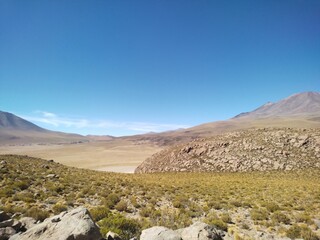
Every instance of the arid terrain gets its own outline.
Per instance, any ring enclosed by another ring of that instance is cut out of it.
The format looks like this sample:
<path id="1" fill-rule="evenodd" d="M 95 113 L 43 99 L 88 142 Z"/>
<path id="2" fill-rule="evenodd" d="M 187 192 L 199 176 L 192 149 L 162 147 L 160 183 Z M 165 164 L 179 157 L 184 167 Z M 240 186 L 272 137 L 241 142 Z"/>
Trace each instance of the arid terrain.
<path id="1" fill-rule="evenodd" d="M 52 159 L 63 164 L 76 167 L 107 171 L 124 172 L 131 172 L 146 159 L 152 156 L 153 154 L 173 145 L 184 143 L 201 138 L 213 137 L 225 133 L 248 129 L 269 128 L 292 128 L 296 129 L 300 128 L 311 129 L 320 127 L 320 93 L 314 92 L 307 92 L 305 93 L 295 94 L 275 103 L 268 103 L 250 112 L 242 113 L 228 120 L 208 123 L 203 124 L 186 129 L 182 129 L 160 133 L 154 133 L 131 136 L 120 137 L 116 138 L 111 136 L 83 136 L 75 134 L 69 134 L 50 131 L 39 127 L 10 113 L 0 112 L 0 154 L 19 154 L 43 158 L 48 160 Z"/>
<path id="2" fill-rule="evenodd" d="M 121 240 L 128 240 L 134 237 L 144 240 L 158 239 L 158 232 L 153 232 L 155 237 L 149 238 L 145 236 L 148 229 L 155 226 L 163 226 L 164 235 L 170 233 L 178 240 L 201 239 L 184 237 L 205 231 L 194 228 L 201 225 L 203 229 L 213 228 L 219 239 L 229 240 L 280 239 L 286 240 L 291 239 L 320 240 L 320 131 L 320 94 L 312 92 L 293 95 L 274 104 L 269 103 L 251 112 L 240 114 L 229 120 L 204 124 L 187 129 L 125 137 L 99 136 L 85 136 L 48 131 L 11 114 L 2 112 L 0 122 L 0 196 L 1 200 L 0 213 L 10 219 L 0 220 L 0 229 L 0 235 L 11 236 L 18 231 L 22 239 L 42 233 L 38 228 L 51 230 L 53 234 L 58 234 L 55 228 L 61 219 L 75 212 L 86 213 L 88 208 L 97 226 L 94 234 L 105 236 L 110 231 L 119 234 Z M 38 221 L 38 224 L 26 231 L 22 226 L 26 216 L 33 224 Z M 204 240 L 214 239 L 209 233 Z M 71 230 L 60 227 L 60 231 L 65 232 Z M 183 231 L 192 231 L 184 235 Z"/>
<path id="3" fill-rule="evenodd" d="M 302 238 L 306 240 L 320 240 L 320 173 L 318 168 L 300 170 L 239 173 L 176 173 L 136 174 L 110 173 L 69 167 L 50 161 L 22 156 L 10 155 L 0 155 L 0 192 L 1 202 L 0 209 L 11 214 L 16 213 L 15 217 L 19 219 L 26 216 L 42 221 L 46 218 L 55 214 L 81 206 L 88 208 L 104 236 L 110 230 L 119 234 L 126 240 L 139 235 L 142 229 L 158 225 L 175 229 L 185 227 L 196 221 L 202 221 L 226 232 L 231 238 L 223 239 L 289 239 Z"/>
<path id="4" fill-rule="evenodd" d="M 129 140 L 115 139 L 117 140 L 105 141 L 97 141 L 72 144 L 45 144 L 41 145 L 37 144 L 33 144 L 21 146 L 20 145 L 6 146 L 0 146 L 0 154 L 16 154 L 25 155 L 42 158 L 48 160 L 53 159 L 58 162 L 67 166 L 72 166 L 80 168 L 92 169 L 102 171 L 111 171 L 118 172 L 133 173 L 135 168 L 148 157 L 162 149 L 163 148 L 150 144 L 140 144 L 137 142 L 127 141 Z"/>

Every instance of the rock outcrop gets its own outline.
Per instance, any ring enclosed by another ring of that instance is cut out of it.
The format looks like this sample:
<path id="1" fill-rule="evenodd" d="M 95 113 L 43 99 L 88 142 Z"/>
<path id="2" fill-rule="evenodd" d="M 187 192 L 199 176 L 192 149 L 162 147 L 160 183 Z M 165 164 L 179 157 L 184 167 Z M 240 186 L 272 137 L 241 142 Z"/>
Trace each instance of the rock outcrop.
<path id="1" fill-rule="evenodd" d="M 217 172 L 239 172 L 258 171 L 281 170 L 294 170 L 306 168 L 320 168 L 320 129 L 303 129 L 281 128 L 266 128 L 262 129 L 255 129 L 223 134 L 211 138 L 194 140 L 186 144 L 177 145 L 155 154 L 141 164 L 134 172 L 138 173 L 167 172 L 208 172 L 212 171 Z"/>
<path id="2" fill-rule="evenodd" d="M 227 233 L 216 229 L 212 226 L 210 226 L 202 222 L 197 222 L 186 228 L 180 229 L 174 231 L 165 227 L 158 226 L 143 230 L 141 235 L 140 240 L 223 240 L 223 239 L 227 240 L 231 239 Z"/>
<path id="3" fill-rule="evenodd" d="M 180 235 L 182 240 L 209 240 L 207 239 L 213 240 L 217 240 L 228 239 L 225 232 L 216 229 L 212 226 L 210 226 L 202 222 L 196 222 L 190 226 L 176 231 Z M 225 238 L 222 237 L 227 237 Z"/>
<path id="4" fill-rule="evenodd" d="M 31 239 L 44 240 L 54 240 L 58 239 L 63 240 L 98 240 L 102 239 L 98 226 L 94 223 L 87 209 L 82 207 L 80 207 L 70 211 L 63 212 L 60 214 L 46 219 L 44 222 L 37 224 L 30 228 L 25 232 L 14 235 L 9 240 L 27 240 Z"/>
<path id="5" fill-rule="evenodd" d="M 140 235 L 140 240 L 181 240 L 181 238 L 179 234 L 172 230 L 165 227 L 160 226 L 157 226 L 143 230 L 141 236 Z"/>

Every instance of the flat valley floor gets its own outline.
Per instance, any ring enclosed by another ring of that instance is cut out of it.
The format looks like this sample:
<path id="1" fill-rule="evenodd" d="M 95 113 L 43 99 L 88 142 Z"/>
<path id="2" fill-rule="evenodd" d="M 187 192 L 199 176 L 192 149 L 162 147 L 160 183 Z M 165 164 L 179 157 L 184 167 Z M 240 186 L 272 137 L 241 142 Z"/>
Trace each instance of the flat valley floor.
<path id="1" fill-rule="evenodd" d="M 0 146 L 0 154 L 10 154 L 27 155 L 33 157 L 43 158 L 48 160 L 52 159 L 56 162 L 69 166 L 94 170 L 116 172 L 129 173 L 133 173 L 137 166 L 153 154 L 163 149 L 162 148 L 154 145 L 145 143 L 141 144 L 134 142 L 119 139 L 119 140 L 102 141 L 74 144 L 54 144 L 40 145 L 36 144 L 28 145 Z"/>

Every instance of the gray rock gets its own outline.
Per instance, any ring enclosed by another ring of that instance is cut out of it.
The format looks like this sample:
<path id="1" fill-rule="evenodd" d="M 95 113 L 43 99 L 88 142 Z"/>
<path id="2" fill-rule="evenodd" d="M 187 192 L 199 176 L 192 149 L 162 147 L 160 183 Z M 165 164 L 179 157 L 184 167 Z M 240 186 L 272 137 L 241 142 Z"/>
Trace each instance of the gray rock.
<path id="1" fill-rule="evenodd" d="M 10 219 L 0 222 L 0 228 L 11 227 L 13 225 L 14 221 L 13 219 Z"/>
<path id="2" fill-rule="evenodd" d="M 172 230 L 165 227 L 156 226 L 154 227 L 143 230 L 141 236 L 140 235 L 140 240 L 181 240 L 181 238 L 178 233 Z"/>
<path id="3" fill-rule="evenodd" d="M 25 229 L 26 230 L 27 230 L 36 225 L 36 220 L 30 217 L 24 217 L 19 220 L 21 223 L 21 227 Z"/>
<path id="4" fill-rule="evenodd" d="M 63 212 L 56 216 L 47 219 L 43 222 L 36 225 L 32 227 L 25 232 L 19 235 L 15 235 L 9 240 L 27 240 L 31 239 L 44 240 L 57 240 L 55 239 L 64 240 L 100 240 L 102 237 L 97 226 L 93 221 L 87 209 L 82 207 L 80 207 L 71 211 Z M 55 220 L 60 219 L 60 222 Z"/>
<path id="5" fill-rule="evenodd" d="M 4 211 L 0 211 L 0 222 L 7 220 L 11 219 L 10 218 L 10 216 L 6 213 Z"/>
<path id="6" fill-rule="evenodd" d="M 48 178 L 56 178 L 58 176 L 55 174 L 49 174 L 45 177 Z"/>
<path id="7" fill-rule="evenodd" d="M 120 236 L 117 234 L 113 232 L 109 231 L 106 235 L 106 240 L 122 240 Z"/>
<path id="8" fill-rule="evenodd" d="M 15 231 L 19 232 L 22 228 L 22 223 L 20 221 L 16 220 L 15 219 L 11 227 L 14 229 L 15 229 Z"/>
<path id="9" fill-rule="evenodd" d="M 197 222 L 186 228 L 180 229 L 176 231 L 181 236 L 182 240 L 222 240 L 223 234 L 224 236 L 223 232 L 217 230 L 212 226 L 210 226 L 202 222 Z"/>
<path id="10" fill-rule="evenodd" d="M 4 228 L 0 228 L 0 240 L 7 240 L 17 232 L 11 227 L 6 227 Z"/>

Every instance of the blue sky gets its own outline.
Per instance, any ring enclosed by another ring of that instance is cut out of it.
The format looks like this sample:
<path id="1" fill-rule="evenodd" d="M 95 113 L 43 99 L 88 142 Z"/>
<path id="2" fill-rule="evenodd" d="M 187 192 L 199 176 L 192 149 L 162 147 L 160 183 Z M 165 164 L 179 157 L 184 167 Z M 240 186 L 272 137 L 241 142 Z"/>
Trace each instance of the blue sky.
<path id="1" fill-rule="evenodd" d="M 233 1 L 203 0 L 193 1 L 185 0 L 123 1 L 95 0 L 91 1 L 11 0 L 1 0 L 0 8 L 0 110 L 11 112 L 26 118 L 43 127 L 55 130 L 85 134 L 109 134 L 117 136 L 155 131 L 162 131 L 230 118 L 238 113 L 251 110 L 269 101 L 276 101 L 295 93 L 306 91 L 320 91 L 320 0 L 251 0 Z"/>

